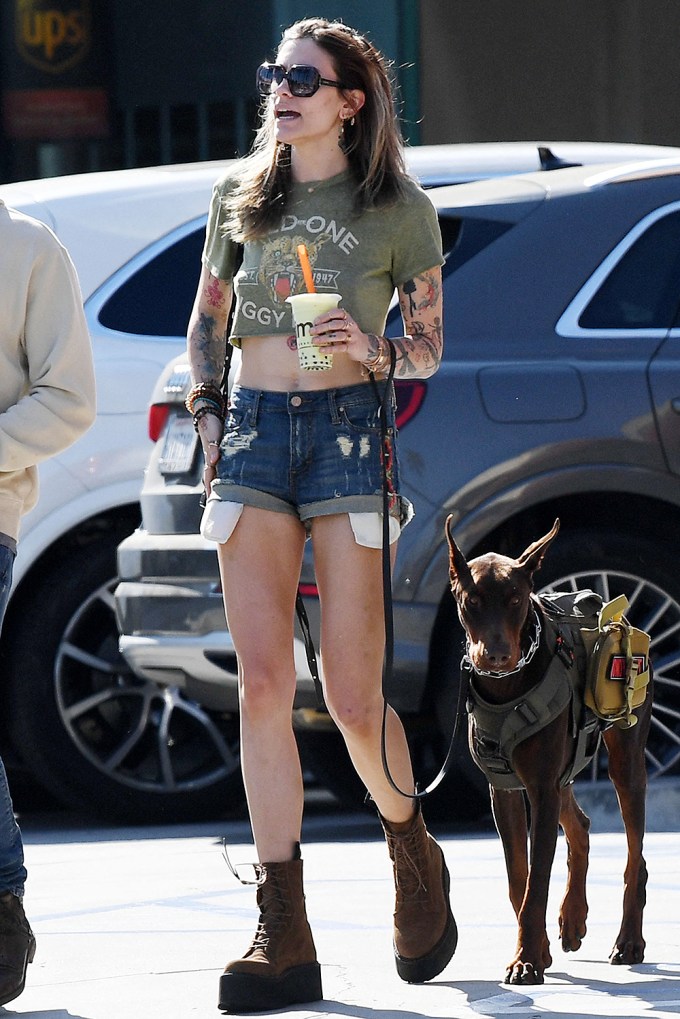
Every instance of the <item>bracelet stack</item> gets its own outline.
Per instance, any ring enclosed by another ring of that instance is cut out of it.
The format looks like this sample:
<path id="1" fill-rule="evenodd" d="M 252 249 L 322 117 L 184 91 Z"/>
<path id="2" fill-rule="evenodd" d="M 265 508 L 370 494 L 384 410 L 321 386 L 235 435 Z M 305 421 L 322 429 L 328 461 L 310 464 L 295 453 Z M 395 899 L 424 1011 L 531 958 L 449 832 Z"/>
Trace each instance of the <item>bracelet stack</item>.
<path id="1" fill-rule="evenodd" d="M 225 419 L 225 399 L 220 389 L 212 383 L 202 382 L 193 386 L 185 399 L 185 406 L 193 418 L 194 427 L 198 432 L 198 423 L 204 416 L 211 414 L 215 416 L 223 423 Z"/>
<path id="2" fill-rule="evenodd" d="M 364 367 L 373 373 L 382 373 L 388 370 L 390 366 L 391 356 L 391 343 L 385 336 L 376 337 L 377 341 L 377 351 L 375 355 L 362 362 Z"/>

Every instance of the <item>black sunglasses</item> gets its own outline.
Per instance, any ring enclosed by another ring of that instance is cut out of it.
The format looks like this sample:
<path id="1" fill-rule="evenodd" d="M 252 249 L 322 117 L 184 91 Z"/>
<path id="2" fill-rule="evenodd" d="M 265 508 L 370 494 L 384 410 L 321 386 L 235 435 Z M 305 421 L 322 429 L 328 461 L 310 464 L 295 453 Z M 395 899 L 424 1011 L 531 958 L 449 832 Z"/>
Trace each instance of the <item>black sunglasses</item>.
<path id="1" fill-rule="evenodd" d="M 338 88 L 348 88 L 342 83 L 321 77 L 317 69 L 310 65 L 294 65 L 287 70 L 282 65 L 263 63 L 258 69 L 256 75 L 256 83 L 259 94 L 266 96 L 285 79 L 293 96 L 300 97 L 311 97 L 316 93 L 321 85 L 332 86 Z"/>

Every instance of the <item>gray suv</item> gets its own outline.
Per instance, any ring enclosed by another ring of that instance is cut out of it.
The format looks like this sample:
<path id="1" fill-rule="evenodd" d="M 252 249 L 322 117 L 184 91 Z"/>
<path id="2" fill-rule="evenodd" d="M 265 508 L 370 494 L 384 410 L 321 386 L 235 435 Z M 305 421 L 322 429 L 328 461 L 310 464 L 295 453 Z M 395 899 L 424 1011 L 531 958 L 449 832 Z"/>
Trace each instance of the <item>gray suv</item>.
<path id="1" fill-rule="evenodd" d="M 415 518 L 402 534 L 394 576 L 395 657 L 389 698 L 406 722 L 420 783 L 427 782 L 443 758 L 453 722 L 462 640 L 449 590 L 444 521 L 452 513 L 457 541 L 469 556 L 491 549 L 515 555 L 561 517 L 561 533 L 539 578 L 544 589 L 591 587 L 604 594 L 627 593 L 632 622 L 650 631 L 657 683 L 648 764 L 651 779 L 680 771 L 680 578 L 678 570 L 680 478 L 680 162 L 661 161 L 559 169 L 442 188 L 433 193 L 444 241 L 445 351 L 441 370 L 431 379 L 397 383 L 403 492 L 416 506 Z M 164 699 L 185 705 L 184 717 L 156 734 L 160 764 L 187 794 L 183 805 L 193 814 L 239 801 L 236 659 L 225 624 L 214 547 L 198 535 L 201 462 L 191 423 L 183 405 L 189 369 L 180 357 L 167 368 L 153 394 L 151 415 L 157 439 L 142 491 L 143 526 L 118 547 L 120 583 L 115 596 L 122 651 L 141 685 L 153 683 Z M 327 714 L 318 708 L 300 642 L 297 729 L 305 762 L 318 779 L 345 801 L 356 802 L 362 792 Z M 471 816 L 486 807 L 485 787 L 461 740 L 451 773 L 437 794 L 452 816 Z M 318 619 L 311 547 L 300 582 L 314 632 Z M 400 329 L 395 307 L 388 332 Z M 604 764 L 598 761 L 591 777 L 597 778 Z"/>

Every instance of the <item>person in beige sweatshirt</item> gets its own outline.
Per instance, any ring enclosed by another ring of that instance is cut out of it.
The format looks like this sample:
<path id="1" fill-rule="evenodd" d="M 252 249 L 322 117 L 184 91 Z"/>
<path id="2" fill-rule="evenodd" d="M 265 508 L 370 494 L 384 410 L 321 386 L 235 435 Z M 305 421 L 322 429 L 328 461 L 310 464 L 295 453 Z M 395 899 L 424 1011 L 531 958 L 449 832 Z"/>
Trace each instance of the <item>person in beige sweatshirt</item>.
<path id="1" fill-rule="evenodd" d="M 91 346 L 76 271 L 67 252 L 49 227 L 8 207 L 0 199 L 0 628 L 8 601 L 21 518 L 36 503 L 38 492 L 37 464 L 71 445 L 92 425 L 95 417 L 95 385 Z M 27 966 L 35 954 L 35 939 L 22 907 L 26 874 L 21 833 L 15 818 L 5 769 L 0 757 L 0 1007 L 23 992 Z"/>

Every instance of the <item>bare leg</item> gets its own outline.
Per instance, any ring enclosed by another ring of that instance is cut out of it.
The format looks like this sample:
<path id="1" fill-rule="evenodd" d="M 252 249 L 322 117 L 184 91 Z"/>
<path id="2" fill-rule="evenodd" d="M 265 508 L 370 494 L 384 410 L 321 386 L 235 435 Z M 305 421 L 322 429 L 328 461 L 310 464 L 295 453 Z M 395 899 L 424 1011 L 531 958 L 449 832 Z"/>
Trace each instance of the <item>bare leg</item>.
<path id="1" fill-rule="evenodd" d="M 380 752 L 383 703 L 381 684 L 385 636 L 384 627 L 381 551 L 357 545 L 347 514 L 316 518 L 313 523 L 315 565 L 320 597 L 322 623 L 321 640 L 328 709 L 343 735 L 356 770 L 369 791 L 383 817 L 395 822 L 405 822 L 414 815 L 413 802 L 393 790 L 384 773 Z M 389 709 L 387 724 L 387 749 L 390 772 L 396 784 L 407 793 L 413 792 L 414 783 L 409 750 L 402 724 L 395 712 Z"/>
<path id="2" fill-rule="evenodd" d="M 420 811 L 415 809 L 411 796 L 414 786 L 409 750 L 402 723 L 391 709 L 387 714 L 386 743 L 389 772 L 405 796 L 393 789 L 384 772 L 381 750 L 381 735 L 383 714 L 382 669 L 385 640 L 381 551 L 357 545 L 347 514 L 315 519 L 313 526 L 316 573 L 320 596 L 322 617 L 321 645 L 323 657 L 327 707 L 343 735 L 355 768 L 367 787 L 380 812 L 394 873 L 395 895 L 393 947 L 398 975 L 407 982 L 418 983 L 430 980 L 444 969 L 455 951 L 458 934 L 449 902 L 449 876 L 442 850 L 427 831 Z"/>
<path id="3" fill-rule="evenodd" d="M 219 562 L 228 621 L 239 661 L 242 766 L 253 833 L 260 861 L 274 862 L 290 860 L 300 836 L 303 805 L 303 787 L 299 757 L 291 720 L 296 678 L 293 651 L 295 601 L 305 537 L 304 528 L 295 517 L 246 506 L 230 539 L 219 547 Z"/>

